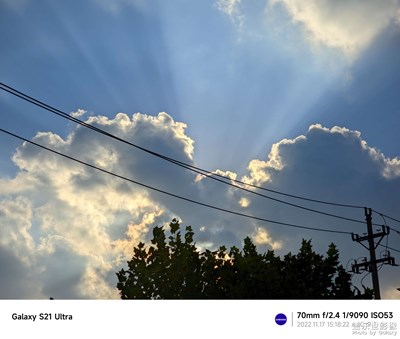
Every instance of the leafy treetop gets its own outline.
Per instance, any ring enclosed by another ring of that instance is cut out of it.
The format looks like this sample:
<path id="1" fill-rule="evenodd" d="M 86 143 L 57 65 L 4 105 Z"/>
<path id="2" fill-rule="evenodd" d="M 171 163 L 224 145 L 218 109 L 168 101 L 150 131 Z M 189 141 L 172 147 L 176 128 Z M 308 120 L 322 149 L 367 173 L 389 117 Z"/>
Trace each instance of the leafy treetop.
<path id="1" fill-rule="evenodd" d="M 338 299 L 371 298 L 372 294 L 369 289 L 362 295 L 355 293 L 351 285 L 350 276 L 339 262 L 339 253 L 333 242 L 329 247 L 325 257 L 314 252 L 310 241 L 303 240 L 299 252 L 294 255 L 289 253 L 282 259 L 271 250 L 261 254 L 249 237 L 244 238 L 243 251 L 233 246 L 228 250 L 224 245 L 214 251 L 206 250 L 200 253 L 194 242 L 194 233 L 191 227 L 187 226 L 182 236 L 179 223 L 175 218 L 170 224 L 170 233 L 168 240 L 163 227 L 154 227 L 151 245 L 146 248 L 141 242 L 134 249 L 133 258 L 128 262 L 128 270 L 122 269 L 117 273 L 118 281 L 117 285 L 122 299 Z"/>

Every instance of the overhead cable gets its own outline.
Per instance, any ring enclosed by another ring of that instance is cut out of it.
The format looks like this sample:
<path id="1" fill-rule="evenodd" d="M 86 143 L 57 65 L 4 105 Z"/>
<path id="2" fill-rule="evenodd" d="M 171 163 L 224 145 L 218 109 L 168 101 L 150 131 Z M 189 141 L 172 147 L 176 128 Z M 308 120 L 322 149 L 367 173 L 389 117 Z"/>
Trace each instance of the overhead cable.
<path id="1" fill-rule="evenodd" d="M 383 219 L 386 218 L 387 218 L 393 221 L 398 222 L 400 223 L 400 220 L 397 219 L 382 213 L 373 209 L 372 210 L 372 211 L 380 215 Z M 388 228 L 389 228 L 393 231 L 399 234 L 400 234 L 400 231 L 392 227 L 388 226 Z M 386 220 L 385 223 L 386 225 Z"/>
<path id="2" fill-rule="evenodd" d="M 163 155 L 132 143 L 87 123 L 51 106 L 11 87 L 5 84 L 0 82 L 0 89 L 42 108 L 47 110 L 52 113 L 74 122 L 80 125 L 117 140 L 124 143 L 179 166 L 209 178 L 252 194 L 294 207 L 315 213 L 353 222 L 364 224 L 364 221 L 359 220 L 338 215 L 306 207 L 268 196 L 252 190 L 233 184 L 232 182 L 254 188 L 294 198 L 312 202 L 337 206 L 356 208 L 365 208 L 361 206 L 342 204 L 317 200 L 289 194 L 269 189 L 226 177 L 217 173 L 214 173 L 200 168 Z M 228 179 L 230 181 L 224 181 Z"/>
<path id="3" fill-rule="evenodd" d="M 189 198 L 185 197 L 142 183 L 114 173 L 101 168 L 60 152 L 27 139 L 16 134 L 0 128 L 0 132 L 4 133 L 19 139 L 25 142 L 36 146 L 57 155 L 68 159 L 99 171 L 118 178 L 157 192 L 185 201 L 205 207 L 235 215 L 251 219 L 256 220 L 288 227 L 311 230 L 316 231 L 350 235 L 353 234 L 350 232 L 306 226 L 282 222 L 272 220 L 260 217 L 250 215 L 230 210 L 212 205 L 208 204 Z"/>

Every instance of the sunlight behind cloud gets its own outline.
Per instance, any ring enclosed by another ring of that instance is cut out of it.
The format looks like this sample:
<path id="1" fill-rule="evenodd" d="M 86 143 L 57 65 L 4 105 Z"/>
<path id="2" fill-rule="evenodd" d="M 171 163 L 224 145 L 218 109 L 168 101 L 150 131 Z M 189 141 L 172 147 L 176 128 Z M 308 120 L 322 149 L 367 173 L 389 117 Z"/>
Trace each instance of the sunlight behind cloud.
<path id="1" fill-rule="evenodd" d="M 357 57 L 392 20 L 396 18 L 396 14 L 399 10 L 399 1 L 387 0 L 378 1 L 372 0 L 352 0 L 346 1 L 326 0 L 324 1 L 312 0 L 305 1 L 301 0 L 270 0 L 270 7 L 281 4 L 286 8 L 294 23 L 301 25 L 307 38 L 313 42 L 320 43 L 330 48 L 337 48 L 351 58 Z"/>
<path id="2" fill-rule="evenodd" d="M 251 202 L 248 198 L 244 197 L 243 197 L 238 201 L 240 202 L 238 202 L 241 207 L 245 208 L 249 206 Z"/>
<path id="3" fill-rule="evenodd" d="M 288 250 L 305 235 L 283 227 L 277 227 L 272 223 L 258 224 L 230 215 L 201 207 L 197 208 L 172 198 L 153 194 L 149 191 L 87 168 L 25 143 L 18 147 L 13 159 L 20 170 L 13 179 L 0 179 L 0 220 L 3 226 L 0 230 L 0 250 L 9 253 L 39 287 L 34 295 L 40 297 L 47 294 L 62 298 L 118 298 L 112 275 L 132 254 L 132 248 L 140 242 L 148 242 L 152 227 L 169 222 L 173 216 L 194 227 L 196 241 L 202 249 L 223 244 L 239 246 L 246 236 L 251 235 L 256 245 L 271 248 L 277 251 Z M 398 158 L 387 159 L 380 151 L 368 146 L 359 132 L 340 127 L 327 128 L 315 123 L 305 134 L 292 139 L 284 139 L 272 145 L 267 160 L 251 160 L 244 181 L 287 191 L 293 190 L 335 194 L 333 188 L 341 187 L 341 194 L 352 196 L 367 196 L 369 186 L 364 183 L 374 181 L 372 186 L 389 185 L 384 192 L 397 207 L 395 197 L 400 176 L 400 163 Z M 37 142 L 117 172 L 155 186 L 205 203 L 235 211 L 245 209 L 247 215 L 261 216 L 273 220 L 312 223 L 294 212 L 242 192 L 235 187 L 222 185 L 205 177 L 197 178 L 195 174 L 173 168 L 140 152 L 129 151 L 124 145 L 107 140 L 87 129 L 76 128 L 64 139 L 51 132 L 39 132 L 33 139 Z M 120 112 L 112 119 L 102 116 L 92 116 L 86 121 L 126 139 L 159 146 L 162 154 L 171 153 L 190 164 L 194 152 L 193 141 L 185 133 L 186 126 L 165 113 L 153 116 L 137 113 L 131 117 Z M 238 177 L 236 172 L 216 170 L 213 172 L 234 180 Z M 374 192 L 375 206 L 382 198 Z M 314 233 L 311 237 L 324 241 Z M 392 174 L 385 177 L 387 170 Z M 346 245 L 342 250 L 346 255 Z"/>
<path id="4" fill-rule="evenodd" d="M 259 21 L 256 13 L 250 9 L 255 4 L 248 0 L 217 0 L 216 5 L 219 10 L 227 15 L 241 30 L 248 30 L 247 37 L 267 35 L 279 31 L 282 38 L 290 36 L 295 40 L 292 29 L 299 31 L 307 42 L 314 48 L 323 46 L 329 49 L 336 50 L 346 56 L 350 61 L 354 61 L 374 40 L 389 24 L 400 24 L 400 0 L 350 0 L 346 1 L 328 0 L 265 0 L 265 18 L 275 18 L 268 23 Z M 244 25 L 247 21 L 249 25 Z"/>
<path id="5" fill-rule="evenodd" d="M 261 245 L 265 245 L 269 246 L 274 250 L 278 250 L 282 248 L 282 242 L 280 241 L 274 241 L 271 237 L 266 229 L 261 227 L 258 227 L 256 231 L 253 235 L 253 239 L 255 244 L 261 246 Z"/>
<path id="6" fill-rule="evenodd" d="M 122 268 L 139 242 L 149 243 L 153 226 L 167 226 L 173 217 L 182 221 L 182 227 L 192 225 L 196 243 L 210 251 L 222 245 L 241 247 L 246 236 L 253 236 L 261 247 L 276 249 L 283 255 L 298 248 L 302 238 L 312 239 L 319 250 L 325 251 L 328 241 L 337 244 L 345 261 L 365 254 L 364 248 L 355 246 L 349 235 L 318 233 L 311 227 L 365 233 L 363 209 L 347 209 L 296 199 L 293 195 L 372 207 L 399 219 L 400 161 L 398 144 L 400 65 L 398 59 L 400 44 L 400 0 L 225 0 L 191 1 L 107 0 L 67 1 L 0 0 L 0 24 L 4 33 L 13 28 L 12 40 L 6 33 L 2 35 L 1 73 L 5 83 L 92 125 L 138 146 L 132 147 L 21 101 L 3 90 L 0 94 L 4 129 L 62 153 L 116 174 L 119 178 L 75 162 L 4 134 L 0 141 L 0 297 L 115 298 L 116 270 Z M 359 225 L 284 203 L 291 202 L 360 220 Z M 156 157 L 155 153 L 210 172 L 192 172 Z M 398 248 L 398 235 L 391 231 L 389 245 Z M 394 275 L 389 284 L 400 286 L 399 277 Z M 262 188 L 237 183 L 237 178 Z M 382 222 L 377 214 L 373 222 Z M 308 226 L 301 229 L 292 224 Z"/>
<path id="7" fill-rule="evenodd" d="M 74 274 L 76 279 L 69 292 L 62 292 L 52 285 L 44 288 L 49 288 L 55 297 L 62 297 L 62 293 L 75 293 L 74 297 L 99 298 L 113 298 L 118 297 L 114 289 L 109 286 L 106 279 L 115 265 L 120 265 L 130 256 L 133 246 L 144 240 L 148 232 L 160 218 L 164 218 L 164 209 L 141 188 L 125 184 L 121 181 L 77 164 L 27 143 L 22 143 L 14 153 L 13 162 L 21 171 L 13 179 L 0 179 L 0 221 L 3 226 L 0 230 L 0 246 L 9 250 L 22 265 L 27 265 L 26 272 L 31 272 L 35 279 L 39 279 L 51 269 L 55 270 L 57 260 L 70 260 L 74 272 L 69 272 L 66 266 L 63 275 Z M 104 144 L 98 134 L 92 134 L 88 129 L 76 128 L 65 139 L 51 132 L 38 132 L 33 139 L 36 142 L 66 154 L 73 154 L 78 158 L 102 168 L 130 176 L 141 171 L 141 158 L 146 155 L 134 153 L 127 157 L 123 146 L 110 143 Z M 120 113 L 112 119 L 102 116 L 88 118 L 87 122 L 109 130 L 118 130 L 127 137 L 135 135 L 135 141 L 164 140 L 158 143 L 178 154 L 187 161 L 192 155 L 193 149 L 192 140 L 185 135 L 185 125 L 175 121 L 164 112 L 155 117 L 137 113 L 132 118 Z M 152 176 L 151 171 L 144 169 L 142 174 Z M 159 176 L 159 171 L 155 168 L 154 175 Z M 72 264 L 78 260 L 79 267 Z M 11 197 L 6 199 L 4 195 Z"/>

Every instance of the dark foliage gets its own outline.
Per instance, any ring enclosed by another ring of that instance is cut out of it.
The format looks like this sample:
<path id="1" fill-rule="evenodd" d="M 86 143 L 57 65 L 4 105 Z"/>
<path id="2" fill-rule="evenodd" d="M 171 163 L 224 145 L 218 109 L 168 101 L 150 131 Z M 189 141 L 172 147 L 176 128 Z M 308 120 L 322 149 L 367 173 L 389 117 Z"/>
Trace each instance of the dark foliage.
<path id="1" fill-rule="evenodd" d="M 330 245 L 325 257 L 314 252 L 310 241 L 303 240 L 300 250 L 296 255 L 289 253 L 282 259 L 270 250 L 263 254 L 259 253 L 249 237 L 245 238 L 242 252 L 236 246 L 228 250 L 224 245 L 215 251 L 198 252 L 193 238 L 194 234 L 190 226 L 186 227 L 185 234 L 181 234 L 179 222 L 174 219 L 170 224 L 170 235 L 167 240 L 163 227 L 153 228 L 153 238 L 148 248 L 142 243 L 135 247 L 133 258 L 129 261 L 127 270 L 122 269 L 117 273 L 118 281 L 117 287 L 122 299 L 338 299 L 371 298 L 373 293 L 369 290 L 362 295 L 353 291 L 349 275 L 339 262 L 339 253 L 334 244 Z"/>

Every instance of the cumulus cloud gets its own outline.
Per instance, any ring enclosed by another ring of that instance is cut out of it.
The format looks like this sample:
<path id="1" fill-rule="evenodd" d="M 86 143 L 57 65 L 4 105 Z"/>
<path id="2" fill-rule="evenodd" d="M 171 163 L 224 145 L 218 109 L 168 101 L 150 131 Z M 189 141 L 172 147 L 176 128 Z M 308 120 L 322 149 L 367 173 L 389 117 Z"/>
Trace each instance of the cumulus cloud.
<path id="1" fill-rule="evenodd" d="M 318 190 L 319 183 L 323 182 L 325 187 L 331 190 L 324 193 L 336 198 L 338 190 L 331 189 L 339 186 L 346 190 L 346 186 L 353 187 L 357 184 L 362 185 L 368 182 L 379 182 L 388 189 L 394 183 L 398 184 L 399 177 L 399 158 L 388 158 L 379 150 L 370 146 L 363 140 L 359 131 L 353 131 L 343 127 L 334 126 L 330 129 L 317 124 L 310 126 L 306 134 L 292 139 L 284 139 L 272 146 L 266 160 L 255 159 L 250 162 L 248 168 L 249 174 L 243 177 L 244 181 L 255 185 L 269 184 L 273 186 L 279 185 L 282 189 L 287 187 L 287 191 L 302 191 L 312 189 Z M 347 200 L 360 200 L 363 196 L 358 195 L 358 191 L 353 191 L 350 196 L 354 199 Z"/>
<path id="2" fill-rule="evenodd" d="M 309 39 L 315 42 L 321 43 L 327 47 L 340 49 L 349 56 L 354 57 L 371 43 L 374 39 L 391 21 L 395 21 L 398 16 L 400 5 L 399 1 L 387 0 L 380 1 L 370 0 L 356 0 L 344 1 L 326 0 L 322 1 L 312 0 L 307 1 L 299 0 L 270 0 L 269 6 L 272 7 L 281 4 L 288 12 L 294 23 L 301 25 L 305 33 Z"/>
<path id="3" fill-rule="evenodd" d="M 273 144 L 270 152 L 268 156 L 268 161 L 262 161 L 258 159 L 255 159 L 250 162 L 248 166 L 249 176 L 244 176 L 242 180 L 244 182 L 253 185 L 260 185 L 270 180 L 272 173 L 278 171 L 282 170 L 283 166 L 280 151 L 280 146 L 287 144 L 293 144 L 300 140 L 305 138 L 304 136 L 300 136 L 295 139 L 284 139 L 278 143 Z"/>
<path id="4" fill-rule="evenodd" d="M 27 199 L 20 196 L 13 200 L 9 199 L 3 200 L 0 206 L 0 223 L 2 226 L 0 230 L 0 244 L 5 247 L 10 249 L 18 259 L 27 264 L 29 264 L 30 257 L 29 255 L 33 252 L 34 244 L 30 231 L 32 226 L 32 215 L 33 217 L 31 202 Z"/>
<path id="5" fill-rule="evenodd" d="M 337 126 L 329 128 L 316 124 L 310 126 L 306 134 L 293 139 L 285 139 L 275 144 L 265 160 L 253 160 L 248 166 L 249 174 L 243 179 L 267 188 L 325 201 L 331 201 L 369 207 L 398 217 L 399 189 L 400 191 L 399 158 L 388 158 L 379 150 L 369 145 L 362 137 L 360 132 Z M 267 216 L 274 220 L 279 220 L 304 225 L 364 234 L 367 226 L 337 219 L 328 218 L 315 214 L 310 216 L 308 212 L 288 207 L 273 201 L 261 200 L 250 193 L 243 195 L 251 202 L 245 209 L 247 213 Z M 350 258 L 368 257 L 368 253 L 357 243 L 351 241 L 349 236 L 327 236 L 323 233 L 306 231 L 277 225 L 270 225 L 266 230 L 274 241 L 281 240 L 283 253 L 291 248 L 303 238 L 311 238 L 319 252 L 324 252 L 329 240 L 338 245 L 342 258 Z M 266 192 L 261 192 L 273 197 L 330 213 L 337 214 L 364 221 L 364 209 L 350 209 L 314 204 Z M 385 296 L 394 296 L 390 292 L 391 285 L 400 283 L 394 268 L 388 268 L 385 272 L 381 270 L 381 283 Z M 391 234 L 389 238 L 389 246 L 399 249 L 400 241 L 398 234 Z M 374 213 L 373 220 L 377 223 L 384 222 L 379 215 Z M 399 224 L 392 222 L 391 226 L 400 230 Z M 383 247 L 378 249 L 379 256 L 384 254 Z M 355 282 L 360 277 L 354 276 Z M 390 254 L 396 257 L 396 253 Z"/>
<path id="6" fill-rule="evenodd" d="M 0 245 L 24 265 L 31 269 L 31 273 L 38 281 L 42 280 L 41 292 L 44 297 L 74 297 L 105 298 L 116 297 L 115 288 L 103 279 L 129 256 L 134 245 L 145 240 L 149 229 L 161 219 L 165 220 L 163 207 L 151 198 L 147 191 L 45 151 L 27 143 L 22 143 L 13 156 L 13 161 L 19 170 L 13 179 L 1 179 L 0 209 L 1 235 Z M 164 180 L 162 173 L 168 174 L 172 170 L 163 168 L 161 163 L 139 151 L 108 141 L 87 129 L 77 127 L 64 139 L 51 132 L 40 132 L 32 139 L 38 143 L 110 171 L 132 178 L 140 179 L 154 185 Z M 193 151 L 193 141 L 185 135 L 185 125 L 175 121 L 164 112 L 155 117 L 137 114 L 130 118 L 124 114 L 117 114 L 113 120 L 100 116 L 87 118 L 87 122 L 150 148 L 156 144 L 152 149 L 190 162 Z M 60 287 L 67 283 L 70 287 L 68 293 Z M 171 179 L 171 186 L 176 181 Z"/>
<path id="7" fill-rule="evenodd" d="M 11 158 L 18 169 L 14 178 L 0 178 L 0 236 L 1 270 L 11 276 L 1 279 L 0 296 L 19 298 L 117 298 L 115 272 L 121 268 L 132 254 L 132 248 L 140 241 L 149 242 L 153 226 L 168 223 L 172 217 L 179 217 L 185 225 L 192 224 L 199 248 L 214 248 L 223 244 L 241 246 L 244 238 L 250 235 L 259 247 L 273 249 L 282 254 L 297 250 L 302 238 L 312 238 L 317 251 L 324 252 L 331 241 L 337 243 L 344 259 L 362 256 L 363 248 L 347 238 L 285 227 L 238 217 L 188 203 L 117 179 L 50 153 L 27 143 L 22 143 Z M 320 199 L 364 204 L 396 216 L 399 201 L 400 179 L 400 158 L 386 158 L 381 151 L 368 145 L 359 132 L 340 127 L 327 128 L 317 124 L 311 126 L 305 135 L 279 141 L 271 147 L 266 159 L 254 159 L 249 164 L 247 172 L 242 177 L 233 171 L 214 170 L 214 173 L 233 180 L 240 178 L 247 182 L 273 189 L 305 195 Z M 246 193 L 233 186 L 227 186 L 179 168 L 148 154 L 81 127 L 75 127 L 65 138 L 50 132 L 40 132 L 35 135 L 34 141 L 97 166 L 157 188 L 215 206 L 273 220 L 363 233 L 364 229 L 339 220 L 331 220 Z M 153 116 L 137 113 L 131 116 L 119 112 L 114 118 L 92 116 L 87 118 L 87 122 L 134 143 L 193 165 L 194 142 L 186 133 L 186 124 L 175 121 L 167 112 Z M 23 284 L 11 284 L 12 277 L 32 282 L 33 286 L 24 288 Z M 357 211 L 347 216 L 363 219 Z M 400 282 L 389 276 L 392 285 Z"/>

